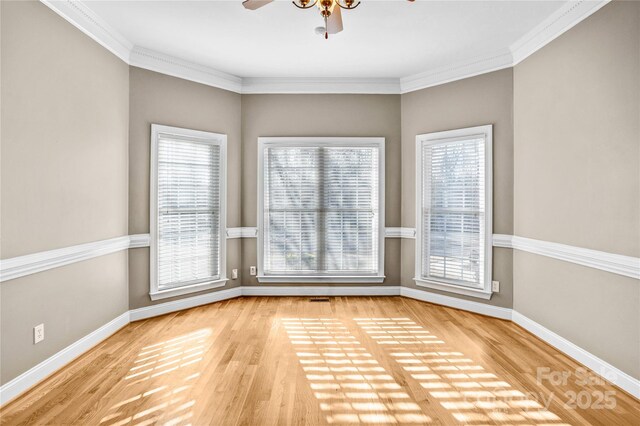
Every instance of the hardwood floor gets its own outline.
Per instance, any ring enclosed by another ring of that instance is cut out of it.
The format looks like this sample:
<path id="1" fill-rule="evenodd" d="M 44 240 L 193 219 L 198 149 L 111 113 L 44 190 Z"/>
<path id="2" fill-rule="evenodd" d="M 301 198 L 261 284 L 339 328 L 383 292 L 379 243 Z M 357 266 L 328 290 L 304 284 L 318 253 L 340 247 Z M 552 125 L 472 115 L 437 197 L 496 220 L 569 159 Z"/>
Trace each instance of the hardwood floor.
<path id="1" fill-rule="evenodd" d="M 623 391 L 603 383 L 581 366 L 512 323 L 400 297 L 332 297 L 329 302 L 310 302 L 308 298 L 257 298 L 247 297 L 221 302 L 131 324 L 77 360 L 2 409 L 1 424 L 74 424 L 112 426 L 128 424 L 202 425 L 461 424 L 565 425 L 570 424 L 618 425 L 640 425 L 640 403 Z M 597 382 L 579 385 L 587 377 Z"/>

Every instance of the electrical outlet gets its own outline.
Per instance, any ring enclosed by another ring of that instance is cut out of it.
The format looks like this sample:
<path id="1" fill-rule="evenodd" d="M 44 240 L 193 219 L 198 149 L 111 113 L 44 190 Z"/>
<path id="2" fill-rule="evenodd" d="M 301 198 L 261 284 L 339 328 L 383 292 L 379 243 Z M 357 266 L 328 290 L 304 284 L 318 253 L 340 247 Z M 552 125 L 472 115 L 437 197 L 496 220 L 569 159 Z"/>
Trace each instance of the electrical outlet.
<path id="1" fill-rule="evenodd" d="M 44 340 L 44 324 L 40 324 L 34 327 L 34 344 L 36 344 Z"/>
<path id="2" fill-rule="evenodd" d="M 236 279 L 238 278 L 238 270 L 236 269 L 232 269 L 231 279 L 235 280 Z"/>
<path id="3" fill-rule="evenodd" d="M 251 266 L 250 269 L 250 275 L 254 276 L 257 275 L 256 267 L 255 266 Z"/>
<path id="4" fill-rule="evenodd" d="M 499 281 L 492 281 L 492 292 L 499 292 L 500 290 L 500 286 Z"/>

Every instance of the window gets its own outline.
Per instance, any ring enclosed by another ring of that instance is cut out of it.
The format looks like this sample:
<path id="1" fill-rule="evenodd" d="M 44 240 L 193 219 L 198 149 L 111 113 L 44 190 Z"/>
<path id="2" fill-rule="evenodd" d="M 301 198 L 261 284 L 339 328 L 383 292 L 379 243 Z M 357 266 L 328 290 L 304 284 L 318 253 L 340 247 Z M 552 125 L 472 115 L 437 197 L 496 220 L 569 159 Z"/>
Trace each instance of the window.
<path id="1" fill-rule="evenodd" d="M 259 186 L 258 279 L 263 282 L 382 282 L 384 278 L 383 266 L 384 238 L 384 138 L 259 138 Z"/>
<path id="2" fill-rule="evenodd" d="M 416 283 L 421 286 L 490 299 L 492 234 L 492 125 L 421 135 L 417 136 L 417 197 L 418 201 L 416 255 Z"/>
<path id="3" fill-rule="evenodd" d="M 226 135 L 162 126 L 153 124 L 152 128 L 151 145 L 151 180 L 150 203 L 151 251 L 150 274 L 152 299 L 158 299 L 226 285 L 225 265 L 225 189 Z"/>

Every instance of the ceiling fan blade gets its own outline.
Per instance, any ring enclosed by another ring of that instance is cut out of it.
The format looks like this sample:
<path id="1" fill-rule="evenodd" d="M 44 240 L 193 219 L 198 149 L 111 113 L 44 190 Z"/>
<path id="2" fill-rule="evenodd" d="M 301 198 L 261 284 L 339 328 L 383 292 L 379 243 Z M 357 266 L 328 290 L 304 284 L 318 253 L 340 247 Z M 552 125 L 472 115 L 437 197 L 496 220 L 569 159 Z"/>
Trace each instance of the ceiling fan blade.
<path id="1" fill-rule="evenodd" d="M 275 0 L 244 0 L 242 4 L 247 9 L 251 10 L 255 10 Z"/>
<path id="2" fill-rule="evenodd" d="M 327 32 L 330 34 L 335 34 L 343 30 L 343 25 L 341 13 L 341 7 L 334 7 L 332 12 L 327 21 Z"/>

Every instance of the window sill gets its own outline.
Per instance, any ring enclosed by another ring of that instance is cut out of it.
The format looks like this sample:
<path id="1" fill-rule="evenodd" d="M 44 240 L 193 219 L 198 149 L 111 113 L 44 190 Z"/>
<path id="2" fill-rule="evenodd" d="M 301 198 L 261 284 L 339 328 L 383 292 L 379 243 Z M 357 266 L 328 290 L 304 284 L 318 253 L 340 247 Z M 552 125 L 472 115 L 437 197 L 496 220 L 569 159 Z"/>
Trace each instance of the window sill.
<path id="1" fill-rule="evenodd" d="M 458 286 L 453 284 L 431 281 L 419 278 L 414 278 L 416 285 L 422 287 L 430 288 L 451 293 L 461 294 L 462 295 L 484 299 L 488 300 L 492 297 L 492 292 L 483 289 Z"/>
<path id="2" fill-rule="evenodd" d="M 258 282 L 271 283 L 381 283 L 385 280 L 385 275 L 377 276 L 310 276 L 306 275 L 300 276 L 284 275 L 269 275 L 257 276 Z"/>
<path id="3" fill-rule="evenodd" d="M 151 300 L 158 300 L 178 296 L 192 293 L 210 289 L 217 288 L 225 286 L 228 279 L 224 278 L 219 280 L 211 281 L 180 287 L 157 291 L 149 293 Z"/>

